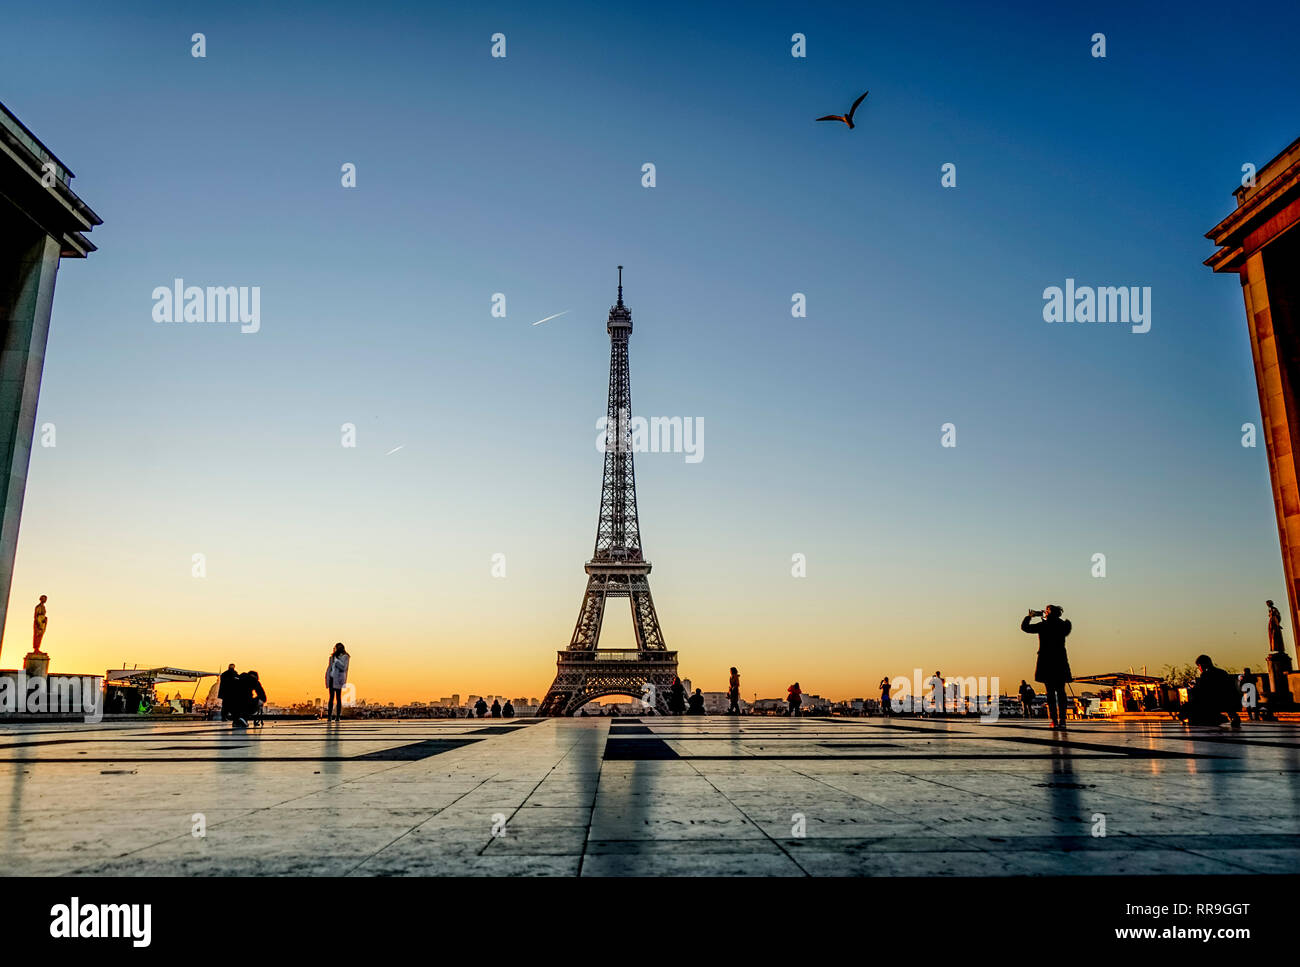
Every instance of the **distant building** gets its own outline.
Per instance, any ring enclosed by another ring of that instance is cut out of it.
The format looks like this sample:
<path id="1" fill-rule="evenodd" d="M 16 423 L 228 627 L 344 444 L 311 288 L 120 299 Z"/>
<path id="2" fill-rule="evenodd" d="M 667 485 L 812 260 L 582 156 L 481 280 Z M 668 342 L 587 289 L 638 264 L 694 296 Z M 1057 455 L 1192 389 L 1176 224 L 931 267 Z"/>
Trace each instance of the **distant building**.
<path id="1" fill-rule="evenodd" d="M 1018 696 L 1001 695 L 998 700 L 998 711 L 999 717 L 1004 717 L 1023 716 L 1024 712 L 1023 704 Z"/>
<path id="2" fill-rule="evenodd" d="M 725 714 L 730 706 L 728 694 L 724 692 L 703 692 L 705 713 L 710 715 Z M 742 702 L 741 707 L 744 711 L 744 703 Z"/>
<path id="3" fill-rule="evenodd" d="M 801 697 L 801 704 L 800 711 L 806 713 L 812 711 L 829 713 L 833 705 L 832 701 L 819 695 L 803 693 Z"/>

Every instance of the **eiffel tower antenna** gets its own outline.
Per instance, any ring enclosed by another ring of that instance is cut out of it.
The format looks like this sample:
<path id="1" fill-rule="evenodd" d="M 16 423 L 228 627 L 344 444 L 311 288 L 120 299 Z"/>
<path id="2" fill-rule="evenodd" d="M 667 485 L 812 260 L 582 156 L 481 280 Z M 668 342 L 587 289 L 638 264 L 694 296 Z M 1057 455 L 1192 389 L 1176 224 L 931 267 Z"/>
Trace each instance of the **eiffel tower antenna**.
<path id="1" fill-rule="evenodd" d="M 651 564 L 644 559 L 639 528 L 632 447 L 628 430 L 631 408 L 628 345 L 633 326 L 630 310 L 622 303 L 622 265 L 619 266 L 618 301 L 610 310 L 607 322 L 611 353 L 602 486 L 594 553 L 585 566 L 588 580 L 569 648 L 557 653 L 557 674 L 537 714 L 547 716 L 571 715 L 588 702 L 607 695 L 625 695 L 643 699 L 662 714 L 668 713 L 667 698 L 677 674 L 677 653 L 666 649 L 648 584 Z M 607 599 L 623 597 L 630 600 L 635 649 L 599 649 L 599 641 Z"/>

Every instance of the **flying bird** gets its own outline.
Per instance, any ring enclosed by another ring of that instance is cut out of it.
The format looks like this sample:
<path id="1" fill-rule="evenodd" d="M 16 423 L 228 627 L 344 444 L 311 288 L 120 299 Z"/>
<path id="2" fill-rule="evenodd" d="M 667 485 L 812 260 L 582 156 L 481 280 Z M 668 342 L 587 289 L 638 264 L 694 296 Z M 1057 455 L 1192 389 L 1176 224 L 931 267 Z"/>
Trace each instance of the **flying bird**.
<path id="1" fill-rule="evenodd" d="M 551 315 L 535 322 L 531 325 L 536 326 L 548 321 L 566 314 L 572 310 L 565 310 L 565 311 Z"/>
<path id="2" fill-rule="evenodd" d="M 399 445 L 386 453 L 385 456 L 390 455 L 404 448 L 404 445 Z"/>
<path id="3" fill-rule="evenodd" d="M 847 115 L 831 115 L 822 117 L 815 119 L 818 121 L 840 121 L 844 123 L 852 130 L 855 126 L 853 119 L 855 113 L 859 105 L 865 98 L 870 91 L 863 93 L 853 104 Z"/>

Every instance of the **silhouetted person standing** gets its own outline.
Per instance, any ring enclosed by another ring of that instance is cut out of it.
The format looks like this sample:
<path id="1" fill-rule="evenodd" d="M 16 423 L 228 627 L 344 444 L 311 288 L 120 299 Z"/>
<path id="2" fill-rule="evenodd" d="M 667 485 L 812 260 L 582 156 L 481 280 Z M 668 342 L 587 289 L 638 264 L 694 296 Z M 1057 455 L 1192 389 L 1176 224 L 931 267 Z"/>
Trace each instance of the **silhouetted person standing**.
<path id="1" fill-rule="evenodd" d="M 1282 632 L 1281 612 L 1275 607 L 1273 600 L 1267 600 L 1266 604 L 1269 610 L 1268 632 L 1271 651 L 1285 652 L 1285 644 Z"/>
<path id="2" fill-rule="evenodd" d="M 1062 608 L 1058 605 L 1048 605 L 1040 612 L 1031 610 L 1022 621 L 1021 630 L 1027 633 L 1038 635 L 1039 641 L 1035 678 L 1046 687 L 1048 710 L 1052 728 L 1066 729 L 1067 702 L 1065 685 L 1072 680 L 1065 641 L 1071 630 L 1071 621 L 1062 618 Z M 1032 623 L 1033 617 L 1041 617 L 1040 622 Z"/>
<path id="3" fill-rule="evenodd" d="M 788 714 L 792 717 L 797 716 L 802 703 L 800 683 L 796 682 L 788 688 Z"/>
<path id="4" fill-rule="evenodd" d="M 883 716 L 889 716 L 892 714 L 891 693 L 891 680 L 887 677 L 883 677 L 880 683 L 880 698 L 881 712 Z"/>
<path id="5" fill-rule="evenodd" d="M 934 711 L 941 713 L 946 712 L 944 682 L 940 671 L 936 671 L 928 683 L 932 690 Z"/>
<path id="6" fill-rule="evenodd" d="M 672 683 L 668 702 L 670 713 L 677 715 L 683 714 L 686 710 L 686 700 L 685 689 L 680 680 L 675 677 Z"/>
<path id="7" fill-rule="evenodd" d="M 1023 715 L 1028 718 L 1033 716 L 1033 706 L 1036 696 L 1034 689 L 1023 679 L 1019 688 L 1019 696 L 1022 703 Z"/>
<path id="8" fill-rule="evenodd" d="M 335 721 L 341 721 L 342 702 L 341 693 L 346 684 L 350 661 L 350 657 L 341 641 L 335 645 L 327 665 L 325 680 L 329 695 L 327 710 L 327 722 L 333 717 Z"/>
<path id="9" fill-rule="evenodd" d="M 230 663 L 227 670 L 220 675 L 219 680 L 218 697 L 222 704 L 222 721 L 232 720 L 236 702 L 235 698 L 239 673 L 235 670 L 235 663 Z"/>
<path id="10" fill-rule="evenodd" d="M 501 718 L 502 710 L 499 699 L 495 698 L 491 706 L 491 717 L 496 718 Z"/>
<path id="11" fill-rule="evenodd" d="M 740 714 L 740 677 L 737 668 L 733 666 L 730 670 L 728 693 L 729 705 L 728 714 Z"/>
<path id="12" fill-rule="evenodd" d="M 480 697 L 474 707 L 476 715 L 479 718 L 485 717 L 488 711 L 488 707 L 487 704 L 482 697 Z"/>
<path id="13" fill-rule="evenodd" d="M 1246 709 L 1250 720 L 1258 720 L 1260 716 L 1258 688 L 1259 688 L 1259 680 L 1249 667 L 1245 667 L 1239 679 L 1239 687 L 1241 694 L 1242 704 Z"/>

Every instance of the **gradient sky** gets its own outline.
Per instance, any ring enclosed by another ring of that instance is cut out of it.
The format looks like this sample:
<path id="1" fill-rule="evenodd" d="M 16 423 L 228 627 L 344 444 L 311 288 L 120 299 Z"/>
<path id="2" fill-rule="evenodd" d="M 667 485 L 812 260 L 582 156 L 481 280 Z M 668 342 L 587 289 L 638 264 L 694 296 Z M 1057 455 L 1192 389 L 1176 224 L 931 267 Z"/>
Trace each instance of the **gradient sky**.
<path id="1" fill-rule="evenodd" d="M 57 426 L 57 447 L 34 449 L 1 664 L 12 667 L 30 644 L 28 615 L 39 593 L 49 594 L 51 671 L 87 673 L 126 664 L 258 668 L 274 702 L 320 696 L 328 647 L 346 641 L 360 698 L 401 702 L 475 691 L 540 697 L 572 632 L 594 539 L 602 462 L 594 443 L 607 389 L 607 315 L 620 262 L 636 327 L 630 344 L 635 413 L 704 419 L 704 461 L 651 453 L 636 458 L 642 530 L 659 617 L 685 677 L 714 690 L 738 664 L 746 698 L 782 694 L 790 680 L 827 697 L 869 695 L 883 674 L 999 675 L 1006 691 L 1032 673 L 1035 642 L 1017 629 L 1025 609 L 1058 601 L 1076 625 L 1069 645 L 1075 675 L 1189 662 L 1202 650 L 1224 665 L 1263 664 L 1267 598 L 1286 600 L 1264 448 L 1242 448 L 1240 426 L 1260 418 L 1239 282 L 1202 266 L 1214 248 L 1202 235 L 1231 210 L 1244 162 L 1261 166 L 1300 134 L 1295 5 L 1227 6 L 1091 3 L 1067 10 L 904 3 L 815 12 L 800 4 L 714 5 L 509 4 L 431 10 L 428 4 L 73 3 L 8 9 L 0 38 L 0 97 L 77 175 L 74 188 L 106 221 L 92 236 L 101 251 L 61 267 L 37 421 Z M 1042 290 L 1069 277 L 1090 285 L 1151 285 L 1152 329 L 1044 323 Z M 151 292 L 180 276 L 187 284 L 261 286 L 261 330 L 153 322 Z M 602 645 L 632 643 L 625 606 L 609 608 Z M 856 131 L 812 119 L 844 110 L 867 88 Z M 808 318 L 791 318 L 791 293 L 807 294 Z M 793 32 L 807 35 L 807 59 L 789 56 Z M 957 189 L 939 186 L 943 163 L 957 164 Z M 342 163 L 356 164 L 358 188 L 340 187 Z M 507 294 L 507 318 L 489 315 L 492 293 Z M 357 424 L 358 447 L 340 446 L 342 423 Z M 1107 554 L 1108 577 L 1090 577 L 1093 553 Z M 190 57 L 193 32 L 206 33 L 207 58 Z M 956 424 L 958 446 L 940 448 L 942 423 Z M 1107 34 L 1107 58 L 1089 56 L 1095 31 Z M 489 57 L 496 31 L 507 34 L 507 58 Z M 191 577 L 191 554 L 206 554 L 208 577 Z M 642 163 L 657 165 L 657 188 L 641 187 Z M 807 578 L 791 577 L 793 553 L 807 555 Z M 506 554 L 507 578 L 490 576 L 494 553 Z"/>

